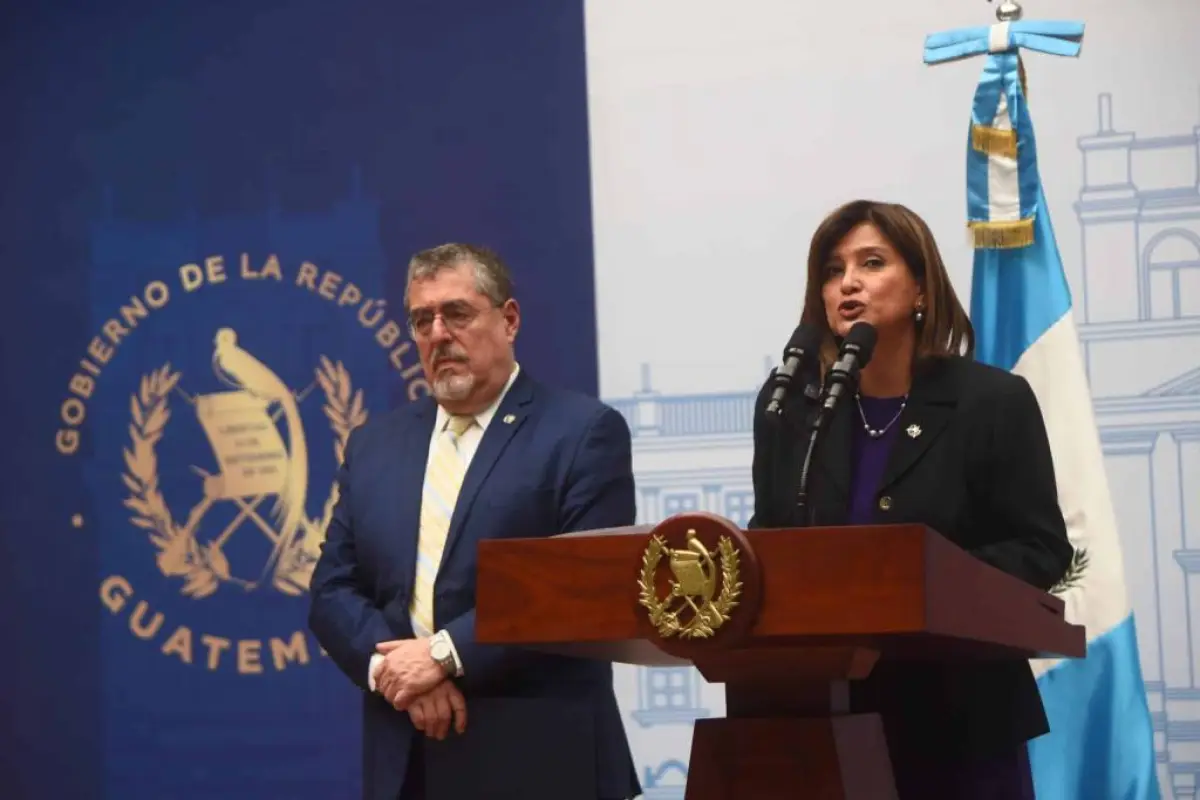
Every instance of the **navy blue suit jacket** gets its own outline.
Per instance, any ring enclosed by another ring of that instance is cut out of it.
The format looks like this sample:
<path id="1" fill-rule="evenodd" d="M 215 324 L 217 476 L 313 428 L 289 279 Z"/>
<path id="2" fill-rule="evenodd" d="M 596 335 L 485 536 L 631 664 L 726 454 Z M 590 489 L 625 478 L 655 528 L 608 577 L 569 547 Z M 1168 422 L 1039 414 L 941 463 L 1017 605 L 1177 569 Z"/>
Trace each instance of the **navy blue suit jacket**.
<path id="1" fill-rule="evenodd" d="M 640 790 L 613 689 L 611 664 L 476 643 L 474 634 L 476 543 L 484 539 L 554 535 L 558 533 L 632 525 L 636 515 L 630 432 L 622 415 L 593 398 L 538 383 L 521 370 L 483 435 L 460 490 L 434 591 L 435 625 L 449 631 L 466 672 L 457 682 L 467 701 L 469 738 L 473 698 L 554 698 L 553 708 L 577 707 L 577 723 L 555 733 L 561 740 L 594 743 L 596 798 L 634 797 Z M 370 420 L 350 435 L 337 481 L 340 494 L 311 583 L 310 628 L 329 656 L 364 692 L 364 798 L 395 800 L 403 782 L 416 731 L 407 713 L 394 710 L 379 694 L 368 691 L 368 664 L 377 642 L 413 636 L 408 610 L 413 587 L 422 484 L 437 406 L 425 398 Z M 548 753 L 528 752 L 530 772 L 542 770 Z"/>

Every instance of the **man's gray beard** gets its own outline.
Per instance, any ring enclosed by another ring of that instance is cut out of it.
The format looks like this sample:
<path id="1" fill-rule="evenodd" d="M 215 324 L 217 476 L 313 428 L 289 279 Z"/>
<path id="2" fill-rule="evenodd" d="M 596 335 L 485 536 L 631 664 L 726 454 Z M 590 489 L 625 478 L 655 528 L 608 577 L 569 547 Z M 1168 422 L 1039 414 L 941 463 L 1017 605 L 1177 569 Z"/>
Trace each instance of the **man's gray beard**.
<path id="1" fill-rule="evenodd" d="M 455 401 L 465 399 L 473 389 L 475 382 L 475 376 L 471 374 L 464 375 L 451 375 L 435 379 L 432 385 L 433 393 L 436 400 L 441 401 Z"/>

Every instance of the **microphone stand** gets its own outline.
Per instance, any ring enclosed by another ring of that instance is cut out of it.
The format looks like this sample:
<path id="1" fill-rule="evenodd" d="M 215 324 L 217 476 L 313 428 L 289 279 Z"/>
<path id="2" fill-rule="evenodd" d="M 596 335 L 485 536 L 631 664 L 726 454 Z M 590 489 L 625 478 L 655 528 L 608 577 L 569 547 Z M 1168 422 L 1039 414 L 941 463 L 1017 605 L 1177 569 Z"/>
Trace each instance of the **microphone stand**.
<path id="1" fill-rule="evenodd" d="M 812 460 L 820 434 L 825 426 L 826 416 L 823 402 L 819 407 L 810 429 L 804 458 L 802 464 L 797 500 L 797 508 L 804 527 L 812 526 L 815 522 L 814 512 L 808 509 L 808 494 L 807 490 Z M 807 512 L 808 518 L 804 519 Z"/>
<path id="2" fill-rule="evenodd" d="M 815 512 L 807 509 L 808 501 L 807 489 L 811 464 L 820 435 L 825 429 L 837 402 L 844 393 L 853 387 L 857 380 L 859 368 L 852 361 L 849 369 L 841 368 L 840 360 L 830 371 L 830 377 L 819 393 L 819 404 L 810 431 L 804 459 L 802 465 L 797 500 L 797 505 L 802 519 L 806 509 L 810 516 L 802 525 L 811 527 L 815 522 Z"/>
<path id="3" fill-rule="evenodd" d="M 804 460 L 802 464 L 797 504 L 802 520 L 808 511 L 808 519 L 804 524 L 810 527 L 815 521 L 815 513 L 808 509 L 808 485 L 811 463 L 819 437 L 841 396 L 852 389 L 857 381 L 860 370 L 871 360 L 877 335 L 874 327 L 863 321 L 854 325 L 839 347 L 839 357 L 831 366 L 824 378 L 824 389 L 810 433 Z"/>

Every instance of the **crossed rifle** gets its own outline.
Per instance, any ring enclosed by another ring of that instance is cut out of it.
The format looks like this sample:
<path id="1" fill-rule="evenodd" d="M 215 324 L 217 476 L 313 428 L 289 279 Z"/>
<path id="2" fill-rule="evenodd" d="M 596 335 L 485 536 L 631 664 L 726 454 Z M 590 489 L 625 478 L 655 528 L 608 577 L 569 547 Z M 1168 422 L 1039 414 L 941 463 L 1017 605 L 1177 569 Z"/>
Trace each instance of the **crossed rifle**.
<path id="1" fill-rule="evenodd" d="M 264 493 L 252 496 L 227 492 L 221 475 L 214 475 L 199 467 L 191 465 L 191 470 L 202 477 L 205 483 L 204 497 L 193 511 L 191 517 L 197 519 L 206 512 L 216 500 L 231 500 L 238 508 L 238 514 L 210 544 L 215 549 L 220 550 L 231 535 L 247 520 L 252 521 L 272 544 L 272 551 L 257 581 L 248 581 L 230 576 L 229 580 L 248 589 L 254 589 L 272 567 L 286 543 L 281 532 L 274 529 L 260 514 L 257 509 L 270 493 Z M 302 391 L 294 394 L 297 404 L 302 403 L 318 383 L 314 380 Z M 176 387 L 177 391 L 194 407 L 197 398 Z M 283 413 L 283 408 L 277 408 L 270 416 L 271 423 L 275 423 Z M 219 487 L 214 492 L 213 487 Z"/>

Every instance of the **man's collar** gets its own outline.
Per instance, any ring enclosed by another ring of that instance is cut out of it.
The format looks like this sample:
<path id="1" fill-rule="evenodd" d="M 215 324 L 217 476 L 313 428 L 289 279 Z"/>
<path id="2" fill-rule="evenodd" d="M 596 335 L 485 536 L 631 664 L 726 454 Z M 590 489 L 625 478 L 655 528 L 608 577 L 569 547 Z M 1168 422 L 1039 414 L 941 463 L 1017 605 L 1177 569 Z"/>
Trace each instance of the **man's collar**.
<path id="1" fill-rule="evenodd" d="M 505 397 L 515 381 L 520 371 L 519 363 L 514 362 L 514 366 L 507 382 L 495 399 L 489 406 L 475 415 L 475 420 L 481 431 L 485 431 Z M 444 430 L 451 416 L 442 406 L 438 405 L 435 423 L 435 430 L 440 431 Z"/>

